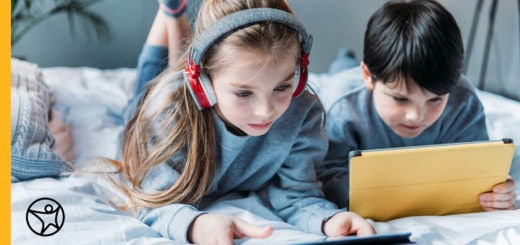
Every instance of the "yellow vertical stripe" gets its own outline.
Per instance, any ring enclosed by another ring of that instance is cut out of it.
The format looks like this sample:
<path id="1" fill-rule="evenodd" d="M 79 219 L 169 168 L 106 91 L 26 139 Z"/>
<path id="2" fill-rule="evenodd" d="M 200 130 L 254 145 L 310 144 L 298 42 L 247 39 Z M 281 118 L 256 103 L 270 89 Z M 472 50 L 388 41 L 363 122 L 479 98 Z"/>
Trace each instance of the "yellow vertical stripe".
<path id="1" fill-rule="evenodd" d="M 0 105 L 2 117 L 1 121 L 0 140 L 0 152 L 1 160 L 0 164 L 1 168 L 0 173 L 5 176 L 0 178 L 1 211 L 0 218 L 1 225 L 0 232 L 0 243 L 5 244 L 11 244 L 11 231 L 10 226 L 11 222 L 10 197 L 10 127 L 10 58 L 11 54 L 10 41 L 10 1 L 0 1 L 0 10 L 5 13 L 0 14 L 1 46 L 0 44 L 2 57 L 0 60 L 0 66 L 2 79 L 0 81 L 0 86 L 3 86 L 0 90 Z"/>

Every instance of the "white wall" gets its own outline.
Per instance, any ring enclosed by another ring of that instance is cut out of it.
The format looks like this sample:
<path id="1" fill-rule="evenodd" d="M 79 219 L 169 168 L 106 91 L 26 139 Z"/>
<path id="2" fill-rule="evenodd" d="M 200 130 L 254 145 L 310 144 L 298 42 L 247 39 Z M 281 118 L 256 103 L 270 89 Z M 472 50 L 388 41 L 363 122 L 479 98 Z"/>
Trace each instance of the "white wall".
<path id="1" fill-rule="evenodd" d="M 83 26 L 77 25 L 78 34 L 71 38 L 65 16 L 56 16 L 41 24 L 26 35 L 12 50 L 12 55 L 22 55 L 44 67 L 55 66 L 90 66 L 104 68 L 135 67 L 137 56 L 155 14 L 157 4 L 155 0 L 106 0 L 93 6 L 92 9 L 107 19 L 113 34 L 113 40 L 106 42 L 101 42 L 80 32 Z M 354 49 L 357 56 L 361 60 L 364 30 L 370 15 L 386 1 L 380 0 L 288 0 L 296 14 L 314 36 L 310 70 L 314 72 L 326 72 L 329 63 L 335 58 L 337 49 L 344 46 Z M 517 0 L 500 0 L 498 6 L 493 43 L 489 58 L 485 87 L 488 90 L 508 95 L 520 99 L 520 41 L 518 13 L 519 9 Z M 492 1 L 486 0 L 483 7 L 467 74 L 476 85 L 479 79 L 490 5 Z M 466 45 L 477 0 L 439 0 L 456 18 L 462 30 L 462 34 Z"/>

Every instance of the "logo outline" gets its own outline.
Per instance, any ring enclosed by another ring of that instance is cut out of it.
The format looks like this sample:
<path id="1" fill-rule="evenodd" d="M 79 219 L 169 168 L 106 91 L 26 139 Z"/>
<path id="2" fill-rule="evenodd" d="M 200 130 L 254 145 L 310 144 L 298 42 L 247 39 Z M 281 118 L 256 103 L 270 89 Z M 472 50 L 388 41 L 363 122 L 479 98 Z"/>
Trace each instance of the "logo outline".
<path id="1" fill-rule="evenodd" d="M 27 209 L 26 214 L 26 222 L 30 230 L 34 233 L 40 236 L 51 236 L 55 234 L 61 230 L 64 224 L 65 220 L 65 213 L 62 205 L 55 200 L 51 198 L 46 197 L 42 197 L 32 202 Z M 37 229 L 38 227 L 34 224 L 35 222 L 41 224 L 41 229 Z M 52 228 L 56 230 L 49 232 L 47 231 Z M 36 222 L 37 219 L 40 222 Z"/>

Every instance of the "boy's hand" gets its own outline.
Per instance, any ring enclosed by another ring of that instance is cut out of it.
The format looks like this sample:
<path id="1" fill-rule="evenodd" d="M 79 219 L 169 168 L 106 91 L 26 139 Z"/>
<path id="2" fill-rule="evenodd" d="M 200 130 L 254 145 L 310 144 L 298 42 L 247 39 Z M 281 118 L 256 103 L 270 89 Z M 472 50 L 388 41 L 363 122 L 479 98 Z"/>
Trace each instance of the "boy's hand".
<path id="1" fill-rule="evenodd" d="M 249 223 L 239 218 L 226 215 L 208 214 L 203 214 L 196 218 L 191 225 L 188 236 L 189 241 L 196 244 L 215 244 L 219 245 L 228 244 L 233 244 L 233 239 L 238 239 L 246 237 L 255 238 L 265 238 L 271 235 L 273 230 L 271 226 L 260 227 Z"/>
<path id="2" fill-rule="evenodd" d="M 330 237 L 345 236 L 353 234 L 360 236 L 364 236 L 376 234 L 374 228 L 363 218 L 357 214 L 352 212 L 341 212 L 336 214 L 326 221 L 323 225 L 323 231 L 326 236 Z"/>
<path id="3" fill-rule="evenodd" d="M 487 211 L 502 210 L 507 210 L 516 209 L 516 204 L 515 183 L 513 179 L 509 177 L 506 182 L 501 183 L 494 186 L 491 192 L 482 193 L 480 196 L 480 203 L 483 209 Z"/>

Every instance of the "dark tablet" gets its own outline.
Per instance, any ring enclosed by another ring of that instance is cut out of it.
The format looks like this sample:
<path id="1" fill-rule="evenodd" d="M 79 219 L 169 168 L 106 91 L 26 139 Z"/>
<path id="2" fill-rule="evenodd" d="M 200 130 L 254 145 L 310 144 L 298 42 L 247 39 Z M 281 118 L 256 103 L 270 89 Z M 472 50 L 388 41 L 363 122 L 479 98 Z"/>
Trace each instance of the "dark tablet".
<path id="1" fill-rule="evenodd" d="M 415 244 L 414 242 L 410 241 L 409 237 L 411 236 L 411 233 L 396 233 L 394 234 L 379 234 L 368 236 L 359 237 L 357 236 L 352 236 L 333 238 L 325 238 L 322 240 L 306 242 L 299 243 L 295 243 L 295 245 L 335 245 L 368 244 Z"/>

